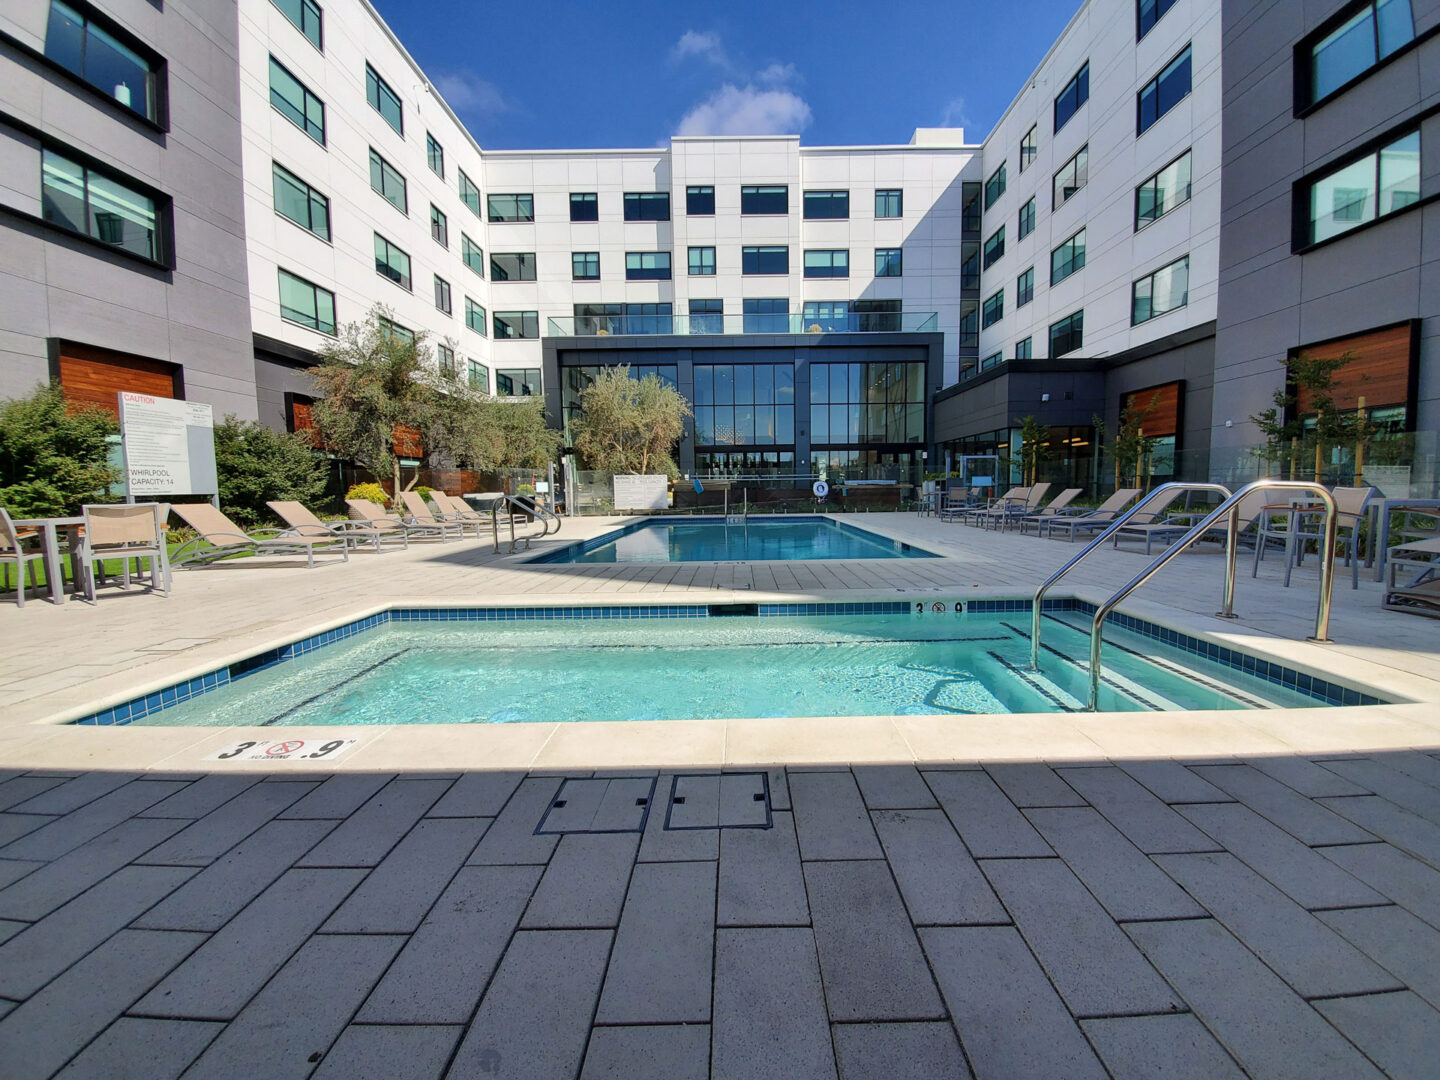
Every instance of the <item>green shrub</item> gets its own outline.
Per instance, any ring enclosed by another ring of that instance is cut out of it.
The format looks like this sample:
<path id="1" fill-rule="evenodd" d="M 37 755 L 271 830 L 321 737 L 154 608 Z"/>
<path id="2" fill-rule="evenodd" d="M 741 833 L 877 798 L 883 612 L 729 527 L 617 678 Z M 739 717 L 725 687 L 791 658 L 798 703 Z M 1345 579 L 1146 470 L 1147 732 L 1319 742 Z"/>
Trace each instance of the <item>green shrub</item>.
<path id="1" fill-rule="evenodd" d="M 0 403 L 0 501 L 13 517 L 59 516 L 76 512 L 83 503 L 110 501 L 106 489 L 121 478 L 109 462 L 109 436 L 118 434 L 119 426 L 111 412 L 97 406 L 66 405 L 59 383 L 39 386 L 29 396 Z"/>
<path id="2" fill-rule="evenodd" d="M 312 508 L 323 496 L 327 475 L 326 463 L 305 434 L 280 432 L 254 421 L 242 421 L 231 414 L 214 427 L 215 452 L 222 510 L 238 524 L 248 529 L 274 519 L 267 505 L 268 501 L 294 500 Z"/>
<path id="3" fill-rule="evenodd" d="M 390 505 L 390 499 L 381 485 L 375 482 L 354 484 L 347 490 L 345 498 L 350 499 L 361 499 L 370 501 L 384 507 Z"/>
<path id="4" fill-rule="evenodd" d="M 433 489 L 423 485 L 419 485 L 414 489 L 421 499 L 427 502 L 429 501 Z"/>

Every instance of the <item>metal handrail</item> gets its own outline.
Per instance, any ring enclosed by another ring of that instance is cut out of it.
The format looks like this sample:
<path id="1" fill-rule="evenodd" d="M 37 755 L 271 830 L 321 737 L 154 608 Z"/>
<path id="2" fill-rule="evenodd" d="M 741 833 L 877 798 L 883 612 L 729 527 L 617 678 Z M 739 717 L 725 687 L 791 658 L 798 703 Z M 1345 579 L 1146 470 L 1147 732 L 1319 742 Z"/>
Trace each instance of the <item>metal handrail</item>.
<path id="1" fill-rule="evenodd" d="M 527 550 L 533 538 L 547 536 L 550 532 L 550 520 L 554 521 L 556 534 L 560 531 L 562 521 L 554 512 L 537 503 L 526 504 L 521 502 L 516 496 L 505 494 L 496 499 L 491 510 L 493 546 L 493 554 L 500 554 L 499 514 L 502 507 L 512 507 L 508 514 L 510 529 L 510 545 L 508 554 L 514 554 L 518 540 L 524 540 Z M 538 519 L 543 527 L 540 534 L 528 534 L 517 536 L 515 528 L 516 508 L 523 513 Z"/>
<path id="2" fill-rule="evenodd" d="M 1091 629 L 1089 711 L 1097 711 L 1101 677 L 1102 629 L 1104 620 L 1118 604 L 1213 527 L 1220 518 L 1227 515 L 1227 562 L 1222 616 L 1233 617 L 1232 606 L 1237 559 L 1238 523 L 1238 504 L 1248 493 L 1269 488 L 1303 489 L 1315 493 L 1325 507 L 1326 518 L 1315 631 L 1309 642 L 1328 643 L 1328 629 L 1333 587 L 1334 551 L 1337 531 L 1338 513 L 1333 496 L 1321 484 L 1270 478 L 1251 482 L 1233 494 L 1189 530 L 1182 539 L 1163 553 L 1148 567 L 1096 609 Z"/>
<path id="3" fill-rule="evenodd" d="M 1228 499 L 1231 491 L 1222 484 L 1201 483 L 1169 482 L 1156 487 L 1146 496 L 1114 520 L 1095 539 L 1036 589 L 1032 609 L 1031 650 L 1030 671 L 1039 671 L 1042 603 L 1045 592 L 1074 567 L 1105 542 L 1133 517 L 1150 505 L 1157 495 L 1167 491 L 1173 491 L 1178 495 L 1182 490 L 1216 492 Z M 1232 564 L 1230 576 L 1233 591 L 1234 568 Z"/>

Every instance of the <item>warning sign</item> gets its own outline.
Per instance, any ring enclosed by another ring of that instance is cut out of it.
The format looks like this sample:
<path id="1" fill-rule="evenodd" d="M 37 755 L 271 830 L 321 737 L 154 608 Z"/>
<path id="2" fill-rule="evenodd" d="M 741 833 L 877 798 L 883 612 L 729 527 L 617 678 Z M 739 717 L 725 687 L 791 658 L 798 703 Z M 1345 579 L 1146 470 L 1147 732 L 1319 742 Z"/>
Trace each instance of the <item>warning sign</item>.
<path id="1" fill-rule="evenodd" d="M 354 739 L 312 740 L 292 739 L 278 742 L 262 741 L 241 741 L 203 759 L 206 760 L 245 761 L 308 760 L 334 760 L 346 752 L 359 740 Z"/>

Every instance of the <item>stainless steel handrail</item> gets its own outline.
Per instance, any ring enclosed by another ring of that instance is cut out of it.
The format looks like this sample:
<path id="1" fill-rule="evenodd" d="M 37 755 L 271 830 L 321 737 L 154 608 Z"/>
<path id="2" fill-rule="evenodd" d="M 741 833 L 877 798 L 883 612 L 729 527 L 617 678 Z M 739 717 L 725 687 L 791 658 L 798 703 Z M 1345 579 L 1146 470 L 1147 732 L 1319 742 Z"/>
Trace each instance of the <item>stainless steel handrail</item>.
<path id="1" fill-rule="evenodd" d="M 1238 519 L 1238 503 L 1251 492 L 1271 488 L 1305 489 L 1317 495 L 1325 508 L 1326 518 L 1320 574 L 1320 586 L 1314 635 L 1306 640 L 1317 643 L 1329 642 L 1328 630 L 1333 587 L 1334 553 L 1337 529 L 1337 509 L 1333 496 L 1321 484 L 1272 478 L 1254 481 L 1239 489 L 1188 531 L 1183 538 L 1159 556 L 1153 563 L 1097 608 L 1091 625 L 1089 711 L 1097 711 L 1101 675 L 1102 631 L 1104 619 L 1118 604 L 1213 527 L 1227 513 L 1227 559 L 1223 614 L 1233 618 L 1231 610 L 1237 559 Z"/>
<path id="2" fill-rule="evenodd" d="M 1157 495 L 1171 490 L 1177 495 L 1182 491 L 1205 491 L 1218 493 L 1228 499 L 1230 491 L 1225 485 L 1205 483 L 1169 482 L 1156 487 L 1146 496 L 1112 522 L 1095 539 L 1037 588 L 1033 600 L 1032 613 L 1030 670 L 1039 672 L 1042 604 L 1044 593 L 1069 571 L 1110 538 L 1133 517 L 1153 502 Z M 1230 568 L 1231 592 L 1233 593 L 1234 560 Z"/>
<path id="3" fill-rule="evenodd" d="M 532 539 L 549 535 L 551 520 L 555 522 L 555 533 L 559 532 L 562 525 L 561 519 L 553 512 L 537 503 L 523 503 L 515 496 L 506 494 L 495 500 L 491 513 L 492 523 L 493 553 L 500 554 L 499 513 L 503 507 L 510 507 L 508 514 L 510 529 L 510 545 L 508 554 L 514 554 L 519 540 L 524 540 L 527 550 Z M 515 524 L 517 509 L 521 513 L 534 517 L 540 521 L 543 530 L 538 534 L 525 534 L 517 536 Z"/>

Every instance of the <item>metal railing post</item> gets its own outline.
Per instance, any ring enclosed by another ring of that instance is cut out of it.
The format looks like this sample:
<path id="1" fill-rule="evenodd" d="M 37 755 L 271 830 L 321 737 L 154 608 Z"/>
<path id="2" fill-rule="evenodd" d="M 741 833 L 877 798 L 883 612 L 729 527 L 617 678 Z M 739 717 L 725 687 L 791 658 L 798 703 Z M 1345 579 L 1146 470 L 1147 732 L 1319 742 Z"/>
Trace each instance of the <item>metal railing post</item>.
<path id="1" fill-rule="evenodd" d="M 1228 619 L 1238 619 L 1233 610 L 1235 581 L 1237 570 L 1239 527 L 1239 507 L 1238 502 L 1231 510 L 1227 523 L 1226 556 L 1226 571 L 1222 589 L 1222 610 L 1217 613 L 1217 617 Z"/>

